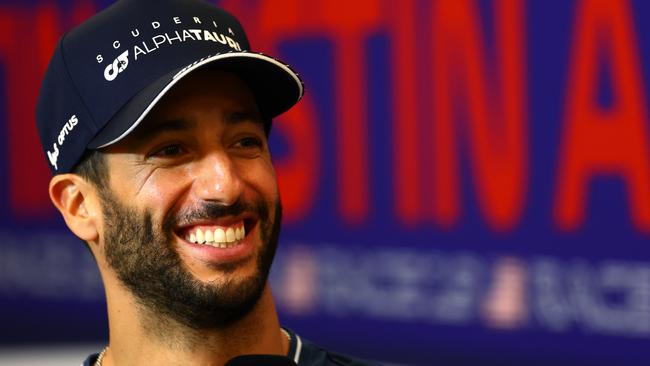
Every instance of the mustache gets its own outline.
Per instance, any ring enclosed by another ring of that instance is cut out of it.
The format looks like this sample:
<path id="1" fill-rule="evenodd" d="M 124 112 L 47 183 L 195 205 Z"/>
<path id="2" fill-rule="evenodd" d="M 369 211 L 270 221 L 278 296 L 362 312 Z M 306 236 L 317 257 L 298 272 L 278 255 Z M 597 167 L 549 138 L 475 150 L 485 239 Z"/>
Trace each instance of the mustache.
<path id="1" fill-rule="evenodd" d="M 171 228 L 188 224 L 193 222 L 200 221 L 215 220 L 223 217 L 232 216 L 238 216 L 244 214 L 250 214 L 258 217 L 259 219 L 264 220 L 268 218 L 268 207 L 262 202 L 245 202 L 240 199 L 230 205 L 226 205 L 216 202 L 205 201 L 200 205 L 174 215 L 169 216 L 165 221 L 163 226 L 166 228 Z"/>

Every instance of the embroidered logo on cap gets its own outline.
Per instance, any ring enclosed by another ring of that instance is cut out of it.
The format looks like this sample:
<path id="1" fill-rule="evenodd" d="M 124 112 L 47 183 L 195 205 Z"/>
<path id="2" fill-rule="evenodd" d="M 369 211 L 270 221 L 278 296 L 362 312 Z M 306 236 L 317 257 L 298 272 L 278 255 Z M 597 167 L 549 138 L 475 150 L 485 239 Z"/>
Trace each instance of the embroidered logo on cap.
<path id="1" fill-rule="evenodd" d="M 128 57 L 129 52 L 126 50 L 114 60 L 112 64 L 110 64 L 106 67 L 104 72 L 104 76 L 107 81 L 112 81 L 116 78 L 118 74 L 124 71 L 127 67 L 129 62 Z"/>
<path id="2" fill-rule="evenodd" d="M 148 36 L 145 40 L 138 26 L 131 31 L 131 37 L 137 41 L 104 68 L 104 78 L 108 81 L 114 81 L 129 65 L 129 50 L 132 50 L 131 57 L 132 64 L 136 62 L 143 57 L 155 52 L 162 47 L 194 41 L 205 41 L 219 43 L 228 47 L 233 51 L 242 52 L 241 44 L 235 40 L 236 36 L 232 28 L 227 27 L 227 35 L 225 27 L 220 27 L 215 20 L 203 22 L 200 17 L 193 17 L 188 21 L 176 16 L 171 18 L 171 22 L 172 26 L 178 26 L 183 28 L 174 30 L 166 29 L 169 31 Z M 156 30 L 165 26 L 167 22 L 155 21 L 151 23 L 151 29 Z M 116 40 L 112 43 L 113 49 L 117 50 L 122 47 L 120 40 Z M 102 64 L 105 59 L 101 53 L 96 56 L 97 63 Z"/>
<path id="3" fill-rule="evenodd" d="M 70 134 L 79 121 L 76 115 L 72 115 L 69 119 L 64 125 L 60 131 L 58 136 L 56 142 L 53 143 L 53 150 L 51 151 L 47 150 L 47 155 L 48 159 L 55 170 L 58 170 L 59 147 L 62 147 L 65 141 L 67 135 Z"/>

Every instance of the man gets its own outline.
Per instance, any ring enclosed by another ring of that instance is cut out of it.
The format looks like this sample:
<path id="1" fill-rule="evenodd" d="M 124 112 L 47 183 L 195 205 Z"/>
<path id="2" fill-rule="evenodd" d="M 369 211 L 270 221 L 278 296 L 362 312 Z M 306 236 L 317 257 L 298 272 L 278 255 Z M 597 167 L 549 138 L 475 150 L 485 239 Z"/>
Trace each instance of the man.
<path id="1" fill-rule="evenodd" d="M 323 350 L 280 327 L 267 278 L 277 244 L 282 212 L 276 179 L 267 142 L 272 119 L 296 104 L 303 94 L 302 80 L 287 66 L 270 57 L 250 52 L 248 41 L 237 19 L 202 0 L 122 0 L 61 37 L 44 78 L 37 109 L 37 124 L 43 148 L 53 174 L 49 187 L 50 197 L 72 232 L 86 242 L 95 258 L 105 286 L 111 343 L 98 355 L 91 355 L 83 365 L 223 365 L 236 356 L 258 354 L 285 356 L 300 365 L 359 365 L 363 363 Z"/>

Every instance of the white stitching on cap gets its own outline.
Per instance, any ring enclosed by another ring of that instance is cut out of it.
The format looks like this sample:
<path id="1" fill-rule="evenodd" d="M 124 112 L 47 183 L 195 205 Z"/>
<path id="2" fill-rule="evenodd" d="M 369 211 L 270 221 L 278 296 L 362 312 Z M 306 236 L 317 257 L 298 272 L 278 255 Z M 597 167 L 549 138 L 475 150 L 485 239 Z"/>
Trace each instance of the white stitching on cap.
<path id="1" fill-rule="evenodd" d="M 240 52 L 233 52 L 231 53 L 219 54 L 196 61 L 183 69 L 173 77 L 171 82 L 160 92 L 132 125 L 118 137 L 113 140 L 98 147 L 98 149 L 111 145 L 121 140 L 136 128 L 142 121 L 150 111 L 172 86 L 192 71 L 208 63 L 216 60 L 237 57 L 246 57 L 255 58 L 270 62 L 279 67 L 293 78 L 299 89 L 299 95 L 295 102 L 300 100 L 304 94 L 304 87 L 302 81 L 294 71 L 287 65 L 273 58 L 260 53 Z"/>

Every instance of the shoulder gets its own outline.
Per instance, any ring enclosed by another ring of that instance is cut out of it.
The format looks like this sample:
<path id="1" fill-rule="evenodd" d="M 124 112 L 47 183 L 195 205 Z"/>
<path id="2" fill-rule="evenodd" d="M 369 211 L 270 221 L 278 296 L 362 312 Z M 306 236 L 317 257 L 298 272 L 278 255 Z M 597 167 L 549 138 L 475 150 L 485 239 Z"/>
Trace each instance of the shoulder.
<path id="1" fill-rule="evenodd" d="M 377 363 L 359 359 L 346 355 L 327 350 L 309 341 L 303 339 L 303 347 L 302 354 L 299 360 L 299 366 L 381 366 Z"/>
<path id="2" fill-rule="evenodd" d="M 89 356 L 87 358 L 80 366 L 92 366 L 94 365 L 99 354 L 96 353 Z"/>
<path id="3" fill-rule="evenodd" d="M 382 366 L 376 362 L 367 361 L 327 350 L 305 339 L 294 333 L 291 333 L 292 339 L 290 357 L 294 359 L 299 366 Z"/>

